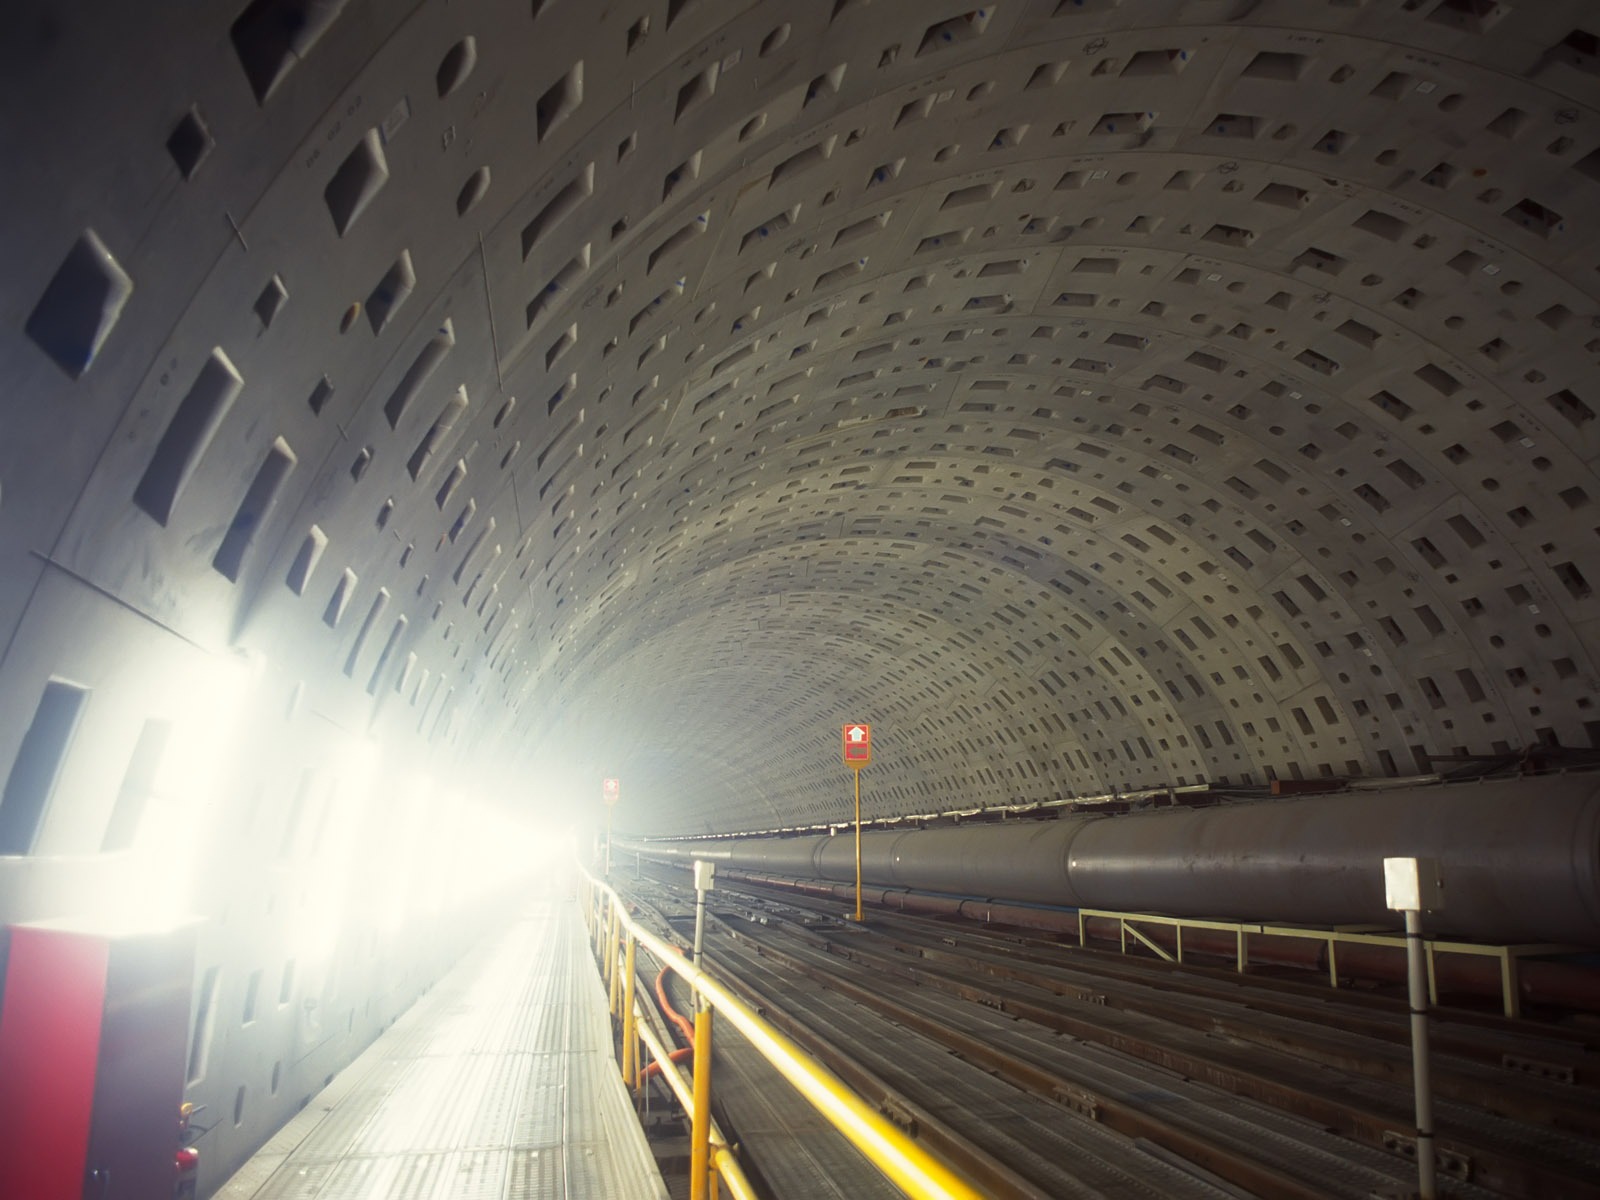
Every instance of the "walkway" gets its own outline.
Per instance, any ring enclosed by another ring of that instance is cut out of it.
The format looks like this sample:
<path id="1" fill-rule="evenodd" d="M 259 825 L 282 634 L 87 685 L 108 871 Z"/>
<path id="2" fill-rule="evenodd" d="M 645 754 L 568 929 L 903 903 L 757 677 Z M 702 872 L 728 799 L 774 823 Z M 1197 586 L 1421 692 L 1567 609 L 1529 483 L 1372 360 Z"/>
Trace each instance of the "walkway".
<path id="1" fill-rule="evenodd" d="M 275 1136 L 216 1193 L 216 1200 L 566 1200 L 581 1197 L 664 1200 L 667 1195 L 614 1063 L 606 997 L 591 960 L 574 900 L 540 898 L 529 901 L 521 917 L 501 937 L 473 951 Z"/>

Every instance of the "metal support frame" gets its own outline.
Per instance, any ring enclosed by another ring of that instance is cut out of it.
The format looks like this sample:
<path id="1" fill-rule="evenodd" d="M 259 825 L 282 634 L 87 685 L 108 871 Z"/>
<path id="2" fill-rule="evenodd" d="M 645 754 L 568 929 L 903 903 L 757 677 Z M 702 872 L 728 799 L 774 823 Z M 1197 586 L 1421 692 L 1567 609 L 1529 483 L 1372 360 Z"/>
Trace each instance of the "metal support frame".
<path id="1" fill-rule="evenodd" d="M 1503 1009 L 1506 1017 L 1521 1017 L 1519 975 L 1519 963 L 1522 958 L 1577 952 L 1577 947 L 1555 944 L 1532 944 L 1507 946 L 1424 939 L 1427 964 L 1427 976 L 1430 1001 L 1437 1005 L 1438 999 L 1435 959 L 1438 953 L 1471 954 L 1496 958 L 1500 968 Z"/>
<path id="2" fill-rule="evenodd" d="M 1125 920 L 1121 923 L 1123 932 L 1122 946 L 1125 954 L 1127 936 L 1131 934 L 1136 940 L 1154 953 L 1165 962 L 1181 961 L 1181 958 L 1177 960 L 1163 948 L 1143 933 L 1135 926 Z M 1180 943 L 1181 948 L 1181 925 L 1180 928 Z"/>
<path id="3" fill-rule="evenodd" d="M 1184 962 L 1183 931 L 1201 929 L 1234 933 L 1236 940 L 1236 971 L 1246 973 L 1249 963 L 1249 937 L 1253 935 L 1320 940 L 1326 944 L 1328 980 L 1330 987 L 1339 988 L 1338 947 L 1348 945 L 1370 945 L 1406 948 L 1406 936 L 1368 925 L 1315 928 L 1295 925 L 1246 923 L 1086 908 L 1077 909 L 1079 947 L 1088 945 L 1087 918 L 1096 917 L 1118 921 L 1120 950 L 1127 954 L 1129 936 L 1165 961 Z M 1578 947 L 1559 944 L 1494 945 L 1422 937 L 1427 992 L 1430 1003 L 1438 1004 L 1436 961 L 1439 955 L 1456 954 L 1495 958 L 1500 966 L 1503 1013 L 1510 1018 L 1521 1017 L 1518 965 L 1521 959 L 1578 952 Z M 1176 957 L 1139 930 L 1139 924 L 1173 927 L 1177 952 Z"/>

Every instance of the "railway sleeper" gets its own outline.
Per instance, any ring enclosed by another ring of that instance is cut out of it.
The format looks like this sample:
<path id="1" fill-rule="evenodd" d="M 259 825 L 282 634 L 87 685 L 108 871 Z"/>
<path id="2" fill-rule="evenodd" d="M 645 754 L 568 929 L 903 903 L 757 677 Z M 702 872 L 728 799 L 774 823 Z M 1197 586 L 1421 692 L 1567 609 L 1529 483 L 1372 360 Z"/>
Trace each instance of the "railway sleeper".
<path id="1" fill-rule="evenodd" d="M 1250 1019 L 1248 1015 L 1218 1014 L 1182 1000 L 1118 996 L 1114 1009 L 1244 1043 L 1401 1086 L 1411 1084 L 1409 1048 L 1380 1038 L 1382 1048 L 1358 1046 L 1311 1028 L 1291 1033 Z M 1526 1087 L 1521 1078 L 1491 1079 L 1454 1070 L 1439 1062 L 1434 1069 L 1434 1094 L 1476 1106 L 1508 1119 L 1541 1124 L 1590 1137 L 1600 1136 L 1600 1113 L 1590 1096 L 1576 1091 L 1562 1097 Z M 994 968 L 975 960 L 943 955 L 926 959 L 929 971 L 943 978 L 948 989 L 965 992 L 975 971 L 1074 1000 L 1083 997 L 1079 985 L 1063 984 L 1042 974 Z M 1559 1065 L 1503 1056 L 1502 1068 L 1571 1084 L 1576 1073 Z M 1287 1018 L 1311 1024 L 1305 1013 Z"/>
<path id="2" fill-rule="evenodd" d="M 1136 987 L 1155 987 L 1223 1001 L 1239 1001 L 1242 980 L 1235 970 L 1188 961 L 1180 966 L 1066 942 L 1014 935 L 989 927 L 953 934 L 924 932 L 929 924 L 946 931 L 949 922 L 886 909 L 874 918 L 874 926 L 900 929 L 893 938 L 906 949 L 924 955 L 919 937 L 978 956 L 993 948 L 1011 961 L 1022 960 L 1060 971 L 1083 970 Z M 1510 1021 L 1497 1015 L 1461 1009 L 1441 1009 L 1434 1040 L 1438 1050 L 1499 1066 L 1504 1042 L 1532 1036 L 1570 1059 L 1575 1086 L 1600 1084 L 1600 1059 L 1591 1050 L 1591 1036 L 1582 1031 Z M 1320 983 L 1251 974 L 1248 1007 L 1304 1019 L 1307 1007 L 1323 1011 L 1330 1005 L 1337 1006 L 1343 1023 L 1352 1031 L 1401 1044 L 1409 1044 L 1404 998 L 1347 990 L 1332 992 Z M 1062 957 L 1081 959 L 1083 967 L 1064 965 Z M 810 902 L 822 909 L 833 902 L 814 898 Z M 753 880 L 747 886 L 762 887 Z"/>
<path id="3" fill-rule="evenodd" d="M 866 987 L 848 981 L 769 946 L 765 956 L 931 1040 L 1011 1084 L 1095 1120 L 1130 1138 L 1143 1138 L 1267 1200 L 1309 1200 L 1326 1194 L 1320 1186 L 1205 1140 L 1180 1125 L 1111 1097 L 1100 1095 L 1037 1064 L 1030 1063 L 895 1002 Z"/>
<path id="4" fill-rule="evenodd" d="M 1311 1032 L 1289 1035 L 1248 1019 L 1195 1010 L 1190 1003 L 1120 995 L 1111 1007 L 1274 1050 L 1341 1070 L 1408 1087 L 1410 1082 L 1409 1048 L 1387 1037 L 1378 1039 L 1395 1048 L 1380 1054 Z M 1517 1080 L 1488 1080 L 1436 1065 L 1434 1076 L 1435 1093 L 1513 1120 L 1541 1122 L 1555 1128 L 1590 1136 L 1600 1135 L 1600 1111 L 1587 1095 L 1559 1097 L 1526 1088 Z M 1024 1016 L 989 997 L 994 989 L 981 989 L 969 984 L 974 972 L 1038 988 L 1063 997 L 1107 1005 L 1106 993 L 1093 993 L 1039 971 L 1031 972 L 963 954 L 904 945 L 890 938 L 889 947 L 909 955 L 913 950 L 944 983 L 932 982 L 969 1000 Z M 1528 1062 L 1521 1072 L 1574 1084 L 1576 1073 L 1569 1068 L 1504 1055 L 1500 1065 Z M 879 953 L 869 964 L 925 985 L 931 980 Z M 868 964 L 867 952 L 851 949 L 846 957 Z M 1292 1014 L 1276 1013 L 1300 1021 L 1309 1020 L 1303 1010 Z M 819 943 L 835 953 L 844 953 L 822 939 Z"/>
<path id="5" fill-rule="evenodd" d="M 1299 1116 L 1368 1146 L 1396 1153 L 1384 1140 L 1399 1113 L 1389 1110 L 1376 1113 L 1314 1087 L 1304 1087 L 1266 1074 L 1208 1060 L 1120 1031 L 1111 1031 L 1055 1009 L 1012 1001 L 1004 1011 L 1043 1027 L 1113 1049 L 1186 1077 Z M 757 952 L 898 1021 L 1040 1095 L 1051 1096 L 1058 1077 L 919 1013 L 800 955 L 758 941 Z M 1514 1195 L 1600 1200 L 1600 1185 L 1560 1168 L 1479 1145 L 1474 1153 L 1464 1146 L 1440 1140 L 1438 1146 L 1477 1165 L 1475 1182 Z M 1104 1122 L 1128 1134 L 1149 1137 L 1246 1188 L 1257 1189 L 1249 1180 L 1228 1174 L 1231 1169 L 1248 1175 L 1248 1169 L 1196 1159 L 1196 1139 L 1186 1131 L 1106 1097 L 1098 1097 Z M 970 992 L 957 998 L 972 1000 L 983 990 L 970 985 L 955 985 L 949 990 Z M 895 963 L 890 973 L 922 972 L 912 966 Z"/>

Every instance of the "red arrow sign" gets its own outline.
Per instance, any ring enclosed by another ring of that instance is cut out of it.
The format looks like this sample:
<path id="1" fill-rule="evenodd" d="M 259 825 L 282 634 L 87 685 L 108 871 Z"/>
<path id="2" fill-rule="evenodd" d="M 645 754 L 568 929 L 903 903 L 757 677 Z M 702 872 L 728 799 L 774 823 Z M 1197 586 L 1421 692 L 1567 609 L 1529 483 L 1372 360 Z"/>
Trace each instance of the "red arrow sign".
<path id="1" fill-rule="evenodd" d="M 871 728 L 869 724 L 859 723 L 847 723 L 842 726 L 842 742 L 843 758 L 845 765 L 853 769 L 859 769 L 869 764 L 871 760 Z"/>

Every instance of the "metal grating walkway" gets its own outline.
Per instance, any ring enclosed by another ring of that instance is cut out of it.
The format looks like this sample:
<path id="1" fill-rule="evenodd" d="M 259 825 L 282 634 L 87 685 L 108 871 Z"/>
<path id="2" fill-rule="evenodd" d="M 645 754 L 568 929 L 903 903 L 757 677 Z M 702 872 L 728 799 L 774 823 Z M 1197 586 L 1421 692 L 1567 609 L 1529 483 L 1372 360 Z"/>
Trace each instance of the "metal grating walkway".
<path id="1" fill-rule="evenodd" d="M 615 1066 L 605 995 L 589 957 L 581 922 L 572 899 L 535 899 L 507 932 L 471 953 L 260 1150 L 216 1194 L 217 1200 L 566 1200 L 578 1197 L 663 1200 L 668 1196 Z"/>

